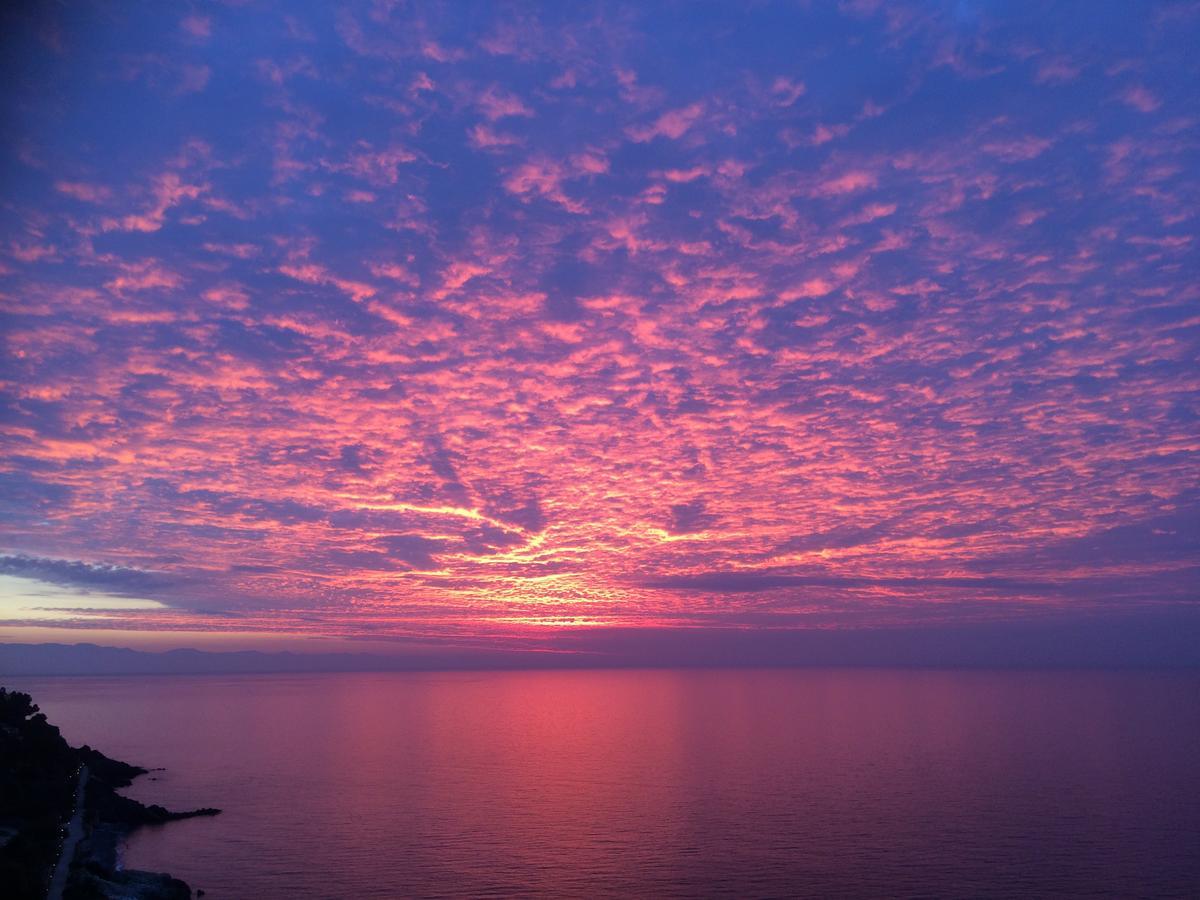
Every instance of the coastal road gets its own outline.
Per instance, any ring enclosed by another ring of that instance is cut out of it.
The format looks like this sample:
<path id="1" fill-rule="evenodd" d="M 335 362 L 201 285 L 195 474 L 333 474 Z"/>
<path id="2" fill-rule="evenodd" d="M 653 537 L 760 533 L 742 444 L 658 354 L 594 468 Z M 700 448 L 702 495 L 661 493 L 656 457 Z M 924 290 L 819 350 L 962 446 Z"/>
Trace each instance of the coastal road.
<path id="1" fill-rule="evenodd" d="M 77 845 L 83 833 L 84 793 L 89 773 L 87 765 L 82 765 L 79 772 L 79 780 L 75 797 L 74 813 L 68 824 L 68 832 L 62 848 L 61 854 L 52 877 L 48 894 L 48 900 L 61 900 Z"/>

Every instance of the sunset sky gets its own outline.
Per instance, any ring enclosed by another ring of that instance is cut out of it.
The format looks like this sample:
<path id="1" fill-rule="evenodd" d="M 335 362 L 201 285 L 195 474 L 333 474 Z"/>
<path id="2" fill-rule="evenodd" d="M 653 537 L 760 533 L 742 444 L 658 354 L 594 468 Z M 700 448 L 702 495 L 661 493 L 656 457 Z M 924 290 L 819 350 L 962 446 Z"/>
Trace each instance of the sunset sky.
<path id="1" fill-rule="evenodd" d="M 1200 253 L 1200 3 L 949 2 L 526 4 L 31 2 L 3 15 L 0 270 L 3 349 L 0 479 L 0 639 L 161 647 L 397 647 L 571 652 L 656 634 L 726 635 L 828 630 L 965 627 L 1166 616 L 1195 609 L 1200 581 Z"/>

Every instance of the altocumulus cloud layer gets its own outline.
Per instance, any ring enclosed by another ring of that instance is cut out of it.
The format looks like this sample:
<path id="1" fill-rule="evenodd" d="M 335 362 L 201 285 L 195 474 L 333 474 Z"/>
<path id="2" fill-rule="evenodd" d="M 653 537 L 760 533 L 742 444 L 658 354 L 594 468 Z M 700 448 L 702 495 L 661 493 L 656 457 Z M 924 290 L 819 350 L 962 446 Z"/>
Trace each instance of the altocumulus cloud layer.
<path id="1" fill-rule="evenodd" d="M 764 629 L 1023 620 L 1050 612 L 1167 610 L 1195 602 L 1197 579 L 1198 190 L 1200 6 L 1194 3 L 871 2 L 734 5 L 263 3 L 27 5 L 5 21 L 3 195 L 3 573 L 11 576 L 164 602 L 167 608 L 108 613 L 105 626 L 402 637 L 534 647 L 561 627 Z"/>

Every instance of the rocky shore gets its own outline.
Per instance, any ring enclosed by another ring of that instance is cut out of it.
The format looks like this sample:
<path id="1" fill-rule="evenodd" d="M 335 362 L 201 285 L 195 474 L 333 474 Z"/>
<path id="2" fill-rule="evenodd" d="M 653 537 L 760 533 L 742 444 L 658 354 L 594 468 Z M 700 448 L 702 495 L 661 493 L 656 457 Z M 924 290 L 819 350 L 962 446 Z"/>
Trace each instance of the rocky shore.
<path id="1" fill-rule="evenodd" d="M 220 813 L 210 808 L 175 813 L 157 805 L 146 805 L 117 793 L 149 770 L 110 758 L 89 747 L 71 748 L 26 694 L 0 688 L 0 883 L 6 885 L 5 896 L 18 900 L 40 900 L 61 889 L 62 900 L 186 900 L 193 895 L 186 883 L 167 874 L 118 869 L 118 846 L 128 833 L 139 826 Z M 74 847 L 64 885 L 52 885 L 52 874 L 64 847 Z M 83 831 L 76 848 L 63 825 L 74 817 Z M 82 816 L 74 809 L 77 786 L 84 784 Z"/>

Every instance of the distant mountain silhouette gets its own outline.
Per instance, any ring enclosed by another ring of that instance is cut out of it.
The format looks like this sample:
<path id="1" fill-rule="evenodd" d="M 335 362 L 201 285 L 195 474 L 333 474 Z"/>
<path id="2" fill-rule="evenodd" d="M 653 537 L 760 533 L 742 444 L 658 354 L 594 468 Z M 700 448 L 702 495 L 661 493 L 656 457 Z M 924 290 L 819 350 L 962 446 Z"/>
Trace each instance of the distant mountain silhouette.
<path id="1" fill-rule="evenodd" d="M 578 668 L 601 667 L 881 666 L 973 668 L 1200 668 L 1200 608 L 1171 608 L 1130 615 L 1049 611 L 1035 621 L 1001 621 L 853 629 L 682 629 L 643 627 L 570 629 L 546 635 L 544 651 L 417 646 L 398 646 L 392 653 L 362 652 L 313 653 L 245 651 L 216 652 L 187 649 L 151 652 L 89 644 L 0 644 L 0 676 L 213 674 Z"/>
<path id="2" fill-rule="evenodd" d="M 288 652 L 267 653 L 258 651 L 211 652 L 192 649 L 179 649 L 162 652 L 151 652 L 90 644 L 48 644 L 0 644 L 0 675 L 85 675 L 245 673 L 324 671 L 360 671 L 378 669 L 380 664 L 377 658 L 366 654 L 300 654 Z"/>

